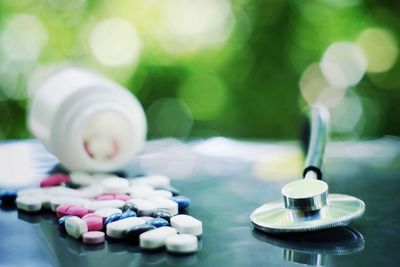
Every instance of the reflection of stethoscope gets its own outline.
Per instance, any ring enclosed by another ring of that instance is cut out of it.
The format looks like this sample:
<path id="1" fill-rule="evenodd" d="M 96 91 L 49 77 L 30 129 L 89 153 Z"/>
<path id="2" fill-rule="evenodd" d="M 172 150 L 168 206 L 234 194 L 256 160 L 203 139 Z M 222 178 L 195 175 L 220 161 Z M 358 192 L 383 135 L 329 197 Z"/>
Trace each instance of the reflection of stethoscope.
<path id="1" fill-rule="evenodd" d="M 303 174 L 304 179 L 295 181 L 287 184 L 282 188 L 283 200 L 267 203 L 253 211 L 250 217 L 252 222 L 256 228 L 262 231 L 270 233 L 280 233 L 303 232 L 312 231 L 346 225 L 363 214 L 365 209 L 365 203 L 357 198 L 350 196 L 339 194 L 328 194 L 328 184 L 321 180 L 322 176 L 321 169 L 322 162 L 327 136 L 327 128 L 329 115 L 327 109 L 318 107 L 312 109 L 311 124 L 311 135 L 307 155 L 305 168 Z"/>

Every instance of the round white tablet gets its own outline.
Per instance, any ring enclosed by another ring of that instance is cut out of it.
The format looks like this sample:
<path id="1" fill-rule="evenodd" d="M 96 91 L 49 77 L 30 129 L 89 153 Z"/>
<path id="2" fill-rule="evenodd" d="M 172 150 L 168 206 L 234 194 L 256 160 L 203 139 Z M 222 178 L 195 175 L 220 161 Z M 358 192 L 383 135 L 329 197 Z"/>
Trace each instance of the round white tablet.
<path id="1" fill-rule="evenodd" d="M 147 199 L 150 202 L 156 205 L 158 209 L 163 209 L 167 210 L 173 215 L 179 214 L 178 213 L 178 205 L 176 202 L 164 197 L 158 196 L 154 196 L 156 197 L 151 197 Z"/>
<path id="2" fill-rule="evenodd" d="M 180 214 L 180 215 L 175 216 L 170 219 L 171 226 L 177 229 L 180 234 L 189 234 L 193 235 L 198 236 L 202 234 L 202 222 L 189 215 Z"/>
<path id="3" fill-rule="evenodd" d="M 168 237 L 165 242 L 166 244 L 167 251 L 175 253 L 193 253 L 197 251 L 198 249 L 198 241 L 196 236 L 188 234 L 176 234 L 178 235 L 173 235 Z"/>
<path id="4" fill-rule="evenodd" d="M 116 194 L 122 194 L 127 192 L 129 188 L 129 182 L 127 179 L 121 178 L 114 176 L 110 176 L 110 178 L 107 178 L 102 181 L 102 185 L 105 193 Z"/>
<path id="5" fill-rule="evenodd" d="M 18 196 L 16 200 L 17 208 L 28 212 L 33 212 L 41 210 L 42 206 L 42 202 L 40 198 L 34 196 L 28 195 L 21 195 L 23 196 Z"/>
<path id="6" fill-rule="evenodd" d="M 107 235 L 113 238 L 123 238 L 124 236 L 124 232 L 128 229 L 132 227 L 137 225 L 144 224 L 146 220 L 144 220 L 139 217 L 130 217 L 128 218 L 109 223 L 106 227 L 106 231 Z"/>
<path id="7" fill-rule="evenodd" d="M 139 236 L 140 246 L 141 248 L 146 249 L 156 249 L 165 246 L 165 241 L 169 236 L 177 234 L 177 230 L 174 228 L 168 226 L 164 226 L 164 227 L 157 228 L 143 233 Z"/>

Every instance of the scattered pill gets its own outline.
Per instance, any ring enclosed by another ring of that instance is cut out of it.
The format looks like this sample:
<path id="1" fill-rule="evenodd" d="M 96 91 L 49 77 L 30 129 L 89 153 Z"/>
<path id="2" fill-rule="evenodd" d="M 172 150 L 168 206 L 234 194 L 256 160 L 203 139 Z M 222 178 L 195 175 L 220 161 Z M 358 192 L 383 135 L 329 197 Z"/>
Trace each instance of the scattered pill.
<path id="1" fill-rule="evenodd" d="M 2 190 L 0 193 L 0 199 L 2 203 L 2 205 L 11 205 L 15 204 L 15 201 L 17 197 L 17 192 L 14 190 L 9 189 L 7 190 Z"/>
<path id="2" fill-rule="evenodd" d="M 180 190 L 172 186 L 167 186 L 163 187 L 157 187 L 154 189 L 160 189 L 170 191 L 173 195 L 174 196 L 180 195 Z"/>
<path id="3" fill-rule="evenodd" d="M 104 242 L 105 240 L 105 236 L 104 232 L 98 231 L 91 231 L 84 233 L 82 236 L 82 241 L 87 244 L 100 244 Z"/>
<path id="4" fill-rule="evenodd" d="M 146 200 L 135 198 L 136 199 L 131 199 L 126 202 L 128 203 L 132 203 L 136 205 L 138 209 L 138 212 L 139 216 L 146 216 L 151 215 L 157 210 L 157 206 L 154 204 Z"/>
<path id="5" fill-rule="evenodd" d="M 94 201 L 88 202 L 84 207 L 92 211 L 94 211 L 105 208 L 122 208 L 125 203 L 124 201 L 115 199 L 113 200 Z"/>
<path id="6" fill-rule="evenodd" d="M 108 224 L 106 227 L 106 232 L 109 237 L 118 239 L 119 238 L 123 238 L 124 236 L 124 231 L 132 227 L 137 225 L 144 224 L 144 220 L 139 217 L 132 217 L 116 221 Z"/>
<path id="7" fill-rule="evenodd" d="M 153 190 L 153 192 L 146 198 L 161 196 L 159 197 L 171 198 L 173 195 L 170 191 L 161 189 L 157 190 Z"/>
<path id="8" fill-rule="evenodd" d="M 154 218 L 150 220 L 145 223 L 148 224 L 155 226 L 157 228 L 165 226 L 169 226 L 169 222 L 166 220 L 162 218 Z"/>
<path id="9" fill-rule="evenodd" d="M 198 241 L 196 236 L 188 234 L 179 234 L 175 235 L 172 235 L 166 238 L 165 242 L 167 251 L 174 253 L 184 254 L 197 252 L 198 248 Z"/>
<path id="10" fill-rule="evenodd" d="M 143 249 L 156 249 L 165 246 L 165 241 L 169 236 L 177 234 L 177 230 L 174 228 L 168 226 L 164 226 L 144 233 L 139 236 L 140 247 Z"/>
<path id="11" fill-rule="evenodd" d="M 141 216 L 140 218 L 144 220 L 146 222 L 154 218 L 150 216 Z"/>
<path id="12" fill-rule="evenodd" d="M 88 227 L 88 231 L 98 231 L 103 229 L 103 217 L 95 213 L 89 213 L 85 215 L 82 218 L 86 223 Z"/>
<path id="13" fill-rule="evenodd" d="M 129 188 L 129 182 L 128 180 L 124 178 L 120 178 L 115 176 L 113 176 L 102 181 L 102 185 L 105 193 L 117 194 L 121 194 L 126 193 Z"/>
<path id="14" fill-rule="evenodd" d="M 77 197 L 52 197 L 50 201 L 50 206 L 52 211 L 56 211 L 57 207 L 63 204 L 67 204 L 84 207 L 86 204 L 90 202 L 88 199 Z"/>
<path id="15" fill-rule="evenodd" d="M 188 215 L 180 214 L 182 215 L 177 215 L 172 217 L 170 221 L 171 226 L 175 228 L 181 234 L 191 234 L 197 236 L 201 235 L 202 233 L 202 222 L 189 215 Z"/>
<path id="16" fill-rule="evenodd" d="M 124 231 L 124 238 L 125 238 L 131 241 L 136 242 L 139 240 L 139 235 L 145 232 L 156 229 L 156 227 L 152 225 L 146 224 L 141 224 L 129 228 Z"/>
<path id="17" fill-rule="evenodd" d="M 18 196 L 16 199 L 17 208 L 28 212 L 35 212 L 41 210 L 42 206 L 42 201 L 38 198 L 34 196 L 26 195 L 22 195 L 24 196 Z"/>
<path id="18" fill-rule="evenodd" d="M 69 215 L 65 216 L 64 216 L 60 218 L 59 217 L 58 223 L 59 229 L 63 231 L 66 231 L 65 226 L 65 222 L 68 217 L 72 217 Z"/>
<path id="19" fill-rule="evenodd" d="M 123 212 L 120 209 L 116 208 L 101 208 L 103 209 L 99 209 L 94 212 L 95 213 L 101 216 L 104 220 L 113 214 L 119 213 L 119 214 Z"/>
<path id="20" fill-rule="evenodd" d="M 57 186 L 55 187 L 51 187 L 47 189 L 47 193 L 54 196 L 59 197 L 81 197 L 82 194 L 80 190 L 69 188 L 61 186 Z"/>
<path id="21" fill-rule="evenodd" d="M 184 196 L 176 196 L 171 198 L 171 200 L 175 201 L 178 205 L 178 208 L 181 210 L 187 209 L 190 205 L 191 203 L 190 199 Z"/>
<path id="22" fill-rule="evenodd" d="M 56 212 L 57 217 L 62 217 L 68 215 L 73 215 L 78 217 L 82 217 L 90 212 L 89 211 L 89 210 L 85 208 L 78 206 L 67 204 L 62 204 L 57 207 Z"/>
<path id="23" fill-rule="evenodd" d="M 101 201 L 106 200 L 111 200 L 115 199 L 119 200 L 126 201 L 130 199 L 131 199 L 131 197 L 125 194 L 103 194 L 98 196 L 94 199 Z"/>
<path id="24" fill-rule="evenodd" d="M 166 187 L 170 185 L 170 180 L 167 176 L 159 175 L 153 175 L 149 176 L 146 176 L 134 178 L 131 179 L 131 186 L 133 186 L 139 184 L 145 184 L 154 187 Z"/>
<path id="25" fill-rule="evenodd" d="M 67 233 L 71 236 L 77 239 L 78 238 L 84 233 L 88 231 L 88 228 L 86 222 L 82 219 L 78 217 L 74 216 L 69 216 L 65 221 L 65 228 Z"/>
<path id="26" fill-rule="evenodd" d="M 164 219 L 170 223 L 170 218 L 171 220 L 172 215 L 169 211 L 165 210 L 159 210 L 153 213 L 153 215 L 154 218 L 160 218 Z"/>
<path id="27" fill-rule="evenodd" d="M 40 182 L 40 187 L 51 187 L 60 185 L 69 181 L 69 176 L 65 174 L 59 173 L 55 174 L 54 174 L 47 177 Z"/>
<path id="28" fill-rule="evenodd" d="M 95 198 L 95 197 L 100 195 L 104 193 L 103 187 L 99 185 L 95 184 L 88 186 L 79 189 L 81 193 L 82 197 L 87 198 Z"/>
<path id="29" fill-rule="evenodd" d="M 123 213 L 124 212 L 129 211 L 135 211 L 133 212 L 138 213 L 138 207 L 134 204 L 130 202 L 127 202 L 127 204 L 126 202 L 122 208 Z"/>
<path id="30" fill-rule="evenodd" d="M 135 198 L 146 198 L 148 197 L 155 191 L 154 188 L 148 185 L 144 184 L 135 184 L 137 185 L 132 185 L 128 190 L 129 195 L 130 195 Z"/>
<path id="31" fill-rule="evenodd" d="M 148 199 L 146 199 L 150 202 L 151 202 L 157 206 L 157 209 L 162 209 L 167 210 L 173 215 L 179 214 L 178 213 L 178 206 L 177 202 L 176 202 L 164 197 L 156 196 L 158 197 L 152 197 Z"/>
<path id="32" fill-rule="evenodd" d="M 121 217 L 122 213 L 116 213 L 112 214 L 105 219 L 104 224 L 105 225 L 106 225 L 113 222 L 121 219 Z"/>
<path id="33" fill-rule="evenodd" d="M 120 216 L 120 219 L 123 219 L 131 217 L 137 217 L 137 214 L 133 211 L 127 211 L 123 212 Z M 143 218 L 142 216 L 141 218 Z"/>
<path id="34" fill-rule="evenodd" d="M 47 194 L 47 189 L 41 188 L 26 188 L 28 189 L 24 189 L 18 190 L 17 195 L 17 196 L 30 195 L 36 195 Z"/>

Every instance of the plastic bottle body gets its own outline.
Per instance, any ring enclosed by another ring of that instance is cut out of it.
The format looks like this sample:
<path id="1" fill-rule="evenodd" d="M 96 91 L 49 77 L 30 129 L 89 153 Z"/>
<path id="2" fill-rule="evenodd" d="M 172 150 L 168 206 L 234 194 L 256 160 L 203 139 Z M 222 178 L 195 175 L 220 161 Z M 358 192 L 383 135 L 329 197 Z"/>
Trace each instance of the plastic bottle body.
<path id="1" fill-rule="evenodd" d="M 56 156 L 66 168 L 73 170 L 99 172 L 106 171 L 112 171 L 120 168 L 132 160 L 142 147 L 145 141 L 147 127 L 144 112 L 140 104 L 134 96 L 123 87 L 86 69 L 78 68 L 66 68 L 58 71 L 49 76 L 36 90 L 30 106 L 28 122 L 31 131 L 35 137 L 42 141 L 46 148 Z"/>

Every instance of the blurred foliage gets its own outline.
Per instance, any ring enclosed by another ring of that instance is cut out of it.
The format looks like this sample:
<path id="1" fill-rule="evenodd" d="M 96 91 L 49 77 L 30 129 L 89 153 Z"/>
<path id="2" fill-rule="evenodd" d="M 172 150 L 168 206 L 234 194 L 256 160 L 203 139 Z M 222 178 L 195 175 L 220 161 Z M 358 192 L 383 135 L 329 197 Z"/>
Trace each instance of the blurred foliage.
<path id="1" fill-rule="evenodd" d="M 346 97 L 357 97 L 357 101 L 331 109 L 340 111 L 333 123 L 348 123 L 337 128 L 336 137 L 370 138 L 387 134 L 400 135 L 400 61 L 398 57 L 400 34 L 400 1 L 356 0 L 184 0 L 169 1 L 157 0 L 1 0 L 0 8 L 0 138 L 5 139 L 30 137 L 25 121 L 28 101 L 27 87 L 31 73 L 48 65 L 62 62 L 77 63 L 95 69 L 128 87 L 140 100 L 148 114 L 150 138 L 169 136 L 184 138 L 222 135 L 240 138 L 296 139 L 307 105 L 300 92 L 299 82 L 305 69 L 312 63 L 319 62 L 330 44 L 340 41 L 356 41 L 361 32 L 370 28 L 381 29 L 393 47 L 390 59 L 393 64 L 388 70 L 376 73 L 364 73 L 362 80 L 346 89 Z M 348 120 L 354 113 L 354 103 L 360 103 L 360 116 Z"/>

